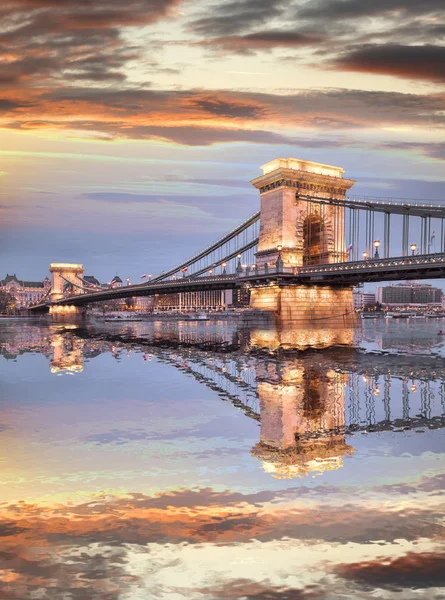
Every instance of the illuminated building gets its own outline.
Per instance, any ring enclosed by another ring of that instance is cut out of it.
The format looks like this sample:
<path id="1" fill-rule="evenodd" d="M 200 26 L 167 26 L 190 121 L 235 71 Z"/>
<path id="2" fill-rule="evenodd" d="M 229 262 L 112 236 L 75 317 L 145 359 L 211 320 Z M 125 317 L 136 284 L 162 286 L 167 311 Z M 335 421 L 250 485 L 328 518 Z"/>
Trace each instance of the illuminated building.
<path id="1" fill-rule="evenodd" d="M 16 304 L 16 308 L 24 308 L 32 304 L 37 302 L 46 295 L 51 285 L 50 279 L 47 276 L 42 282 L 36 281 L 29 281 L 19 280 L 15 274 L 11 275 L 7 274 L 4 280 L 0 281 L 2 289 L 7 293 L 14 297 Z"/>
<path id="2" fill-rule="evenodd" d="M 362 309 L 366 307 L 373 307 L 376 302 L 376 297 L 375 293 L 368 293 L 354 290 L 353 295 L 354 309 Z"/>
<path id="3" fill-rule="evenodd" d="M 154 305 L 155 310 L 164 311 L 172 310 L 179 311 L 208 310 L 222 310 L 227 307 L 229 301 L 231 304 L 232 296 L 228 291 L 212 290 L 207 290 L 200 292 L 188 292 L 173 294 L 156 295 Z"/>
<path id="4" fill-rule="evenodd" d="M 442 306 L 443 291 L 428 284 L 422 284 L 415 282 L 403 283 L 377 288 L 376 298 L 379 303 L 386 306 L 409 305 L 435 305 Z"/>

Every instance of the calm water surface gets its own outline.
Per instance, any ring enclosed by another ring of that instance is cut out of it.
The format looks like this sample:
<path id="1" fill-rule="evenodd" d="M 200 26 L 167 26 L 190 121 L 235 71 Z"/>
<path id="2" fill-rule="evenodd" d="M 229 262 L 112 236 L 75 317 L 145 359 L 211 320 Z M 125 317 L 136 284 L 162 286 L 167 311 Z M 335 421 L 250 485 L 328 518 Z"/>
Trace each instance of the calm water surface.
<path id="1" fill-rule="evenodd" d="M 406 321 L 365 321 L 353 347 L 295 353 L 268 352 L 267 343 L 252 348 L 257 333 L 237 331 L 236 322 L 85 324 L 3 321 L 0 325 L 0 597 L 9 600 L 145 600 L 155 598 L 177 600 L 274 599 L 445 599 L 444 507 L 445 339 L 437 335 L 444 322 L 422 319 Z"/>

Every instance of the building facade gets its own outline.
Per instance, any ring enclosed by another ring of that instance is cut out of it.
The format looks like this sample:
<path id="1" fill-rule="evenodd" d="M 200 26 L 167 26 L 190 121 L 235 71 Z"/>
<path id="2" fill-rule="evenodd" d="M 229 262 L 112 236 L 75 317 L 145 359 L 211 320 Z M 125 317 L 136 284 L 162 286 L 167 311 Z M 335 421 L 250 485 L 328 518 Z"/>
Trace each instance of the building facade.
<path id="1" fill-rule="evenodd" d="M 364 308 L 370 308 L 375 306 L 376 302 L 376 297 L 375 293 L 368 293 L 354 289 L 353 294 L 353 304 L 355 310 L 360 310 Z"/>
<path id="2" fill-rule="evenodd" d="M 378 287 L 376 297 L 378 302 L 385 306 L 391 307 L 398 306 L 421 305 L 442 305 L 443 291 L 429 284 L 422 284 L 415 282 L 406 282 L 398 284 L 382 287 Z"/>
<path id="3" fill-rule="evenodd" d="M 47 276 L 42 282 L 36 281 L 31 281 L 19 280 L 15 274 L 13 275 L 6 274 L 6 278 L 0 281 L 2 290 L 11 295 L 15 300 L 15 307 L 18 309 L 26 308 L 29 306 L 38 302 L 49 292 L 51 285 L 50 279 Z"/>
<path id="4" fill-rule="evenodd" d="M 173 294 L 156 295 L 154 299 L 154 310 L 159 311 L 167 311 L 172 310 L 180 312 L 185 312 L 197 310 L 224 310 L 227 306 L 228 297 L 226 298 L 227 291 L 213 290 L 208 290 L 200 292 L 189 292 Z"/>

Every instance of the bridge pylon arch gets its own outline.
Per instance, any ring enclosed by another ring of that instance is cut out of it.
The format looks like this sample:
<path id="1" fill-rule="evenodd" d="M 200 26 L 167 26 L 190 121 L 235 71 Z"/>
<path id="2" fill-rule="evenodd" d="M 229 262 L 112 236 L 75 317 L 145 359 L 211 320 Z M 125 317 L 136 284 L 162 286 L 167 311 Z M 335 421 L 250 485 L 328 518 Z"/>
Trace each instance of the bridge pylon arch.
<path id="1" fill-rule="evenodd" d="M 63 292 L 65 283 L 69 282 L 73 283 L 73 294 L 77 295 L 81 293 L 81 289 L 77 286 L 83 287 L 83 283 L 82 278 L 84 269 L 82 264 L 62 263 L 51 263 L 49 270 L 51 274 L 51 288 L 50 297 L 52 302 L 63 299 L 64 295 Z"/>

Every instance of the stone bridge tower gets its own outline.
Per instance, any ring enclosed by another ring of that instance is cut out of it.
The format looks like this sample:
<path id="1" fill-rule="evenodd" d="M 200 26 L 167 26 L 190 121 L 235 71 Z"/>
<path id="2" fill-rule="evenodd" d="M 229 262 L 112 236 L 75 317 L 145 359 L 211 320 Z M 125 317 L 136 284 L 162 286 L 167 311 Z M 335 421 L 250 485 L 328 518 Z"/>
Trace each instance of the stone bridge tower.
<path id="1" fill-rule="evenodd" d="M 74 284 L 73 287 L 73 295 L 81 294 L 83 285 L 82 278 L 84 270 L 82 264 L 58 263 L 51 263 L 49 270 L 52 276 L 51 285 L 51 292 L 50 294 L 52 302 L 62 299 L 63 295 L 64 286 L 67 281 Z"/>
<path id="2" fill-rule="evenodd" d="M 304 196 L 308 195 L 323 199 L 344 199 L 346 192 L 355 182 L 342 177 L 344 169 L 338 167 L 291 158 L 278 158 L 262 166 L 263 175 L 253 180 L 252 184 L 260 191 L 261 205 L 261 215 L 258 251 L 256 261 L 260 268 L 266 262 L 274 266 L 280 249 L 284 267 L 300 266 L 304 264 L 339 262 L 346 260 L 344 233 L 344 209 L 340 207 L 311 203 L 305 200 Z M 299 200 L 298 195 L 304 197 Z"/>
<path id="3" fill-rule="evenodd" d="M 283 268 L 347 261 L 344 231 L 344 208 L 340 205 L 321 204 L 309 201 L 304 197 L 311 196 L 318 198 L 342 200 L 355 181 L 343 178 L 343 168 L 291 158 L 278 158 L 262 166 L 263 175 L 253 180 L 252 184 L 259 190 L 261 200 L 260 231 L 256 263 L 260 269 L 266 262 L 273 272 L 280 256 Z M 253 287 L 251 291 L 250 318 L 256 321 L 261 314 L 274 317 L 276 326 L 289 325 L 295 330 L 299 329 L 309 331 L 354 328 L 357 321 L 353 306 L 352 287 L 338 286 L 279 284 Z"/>

